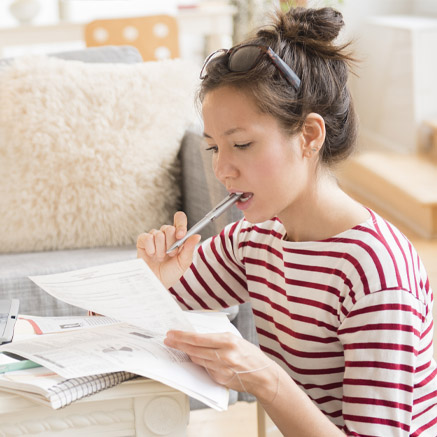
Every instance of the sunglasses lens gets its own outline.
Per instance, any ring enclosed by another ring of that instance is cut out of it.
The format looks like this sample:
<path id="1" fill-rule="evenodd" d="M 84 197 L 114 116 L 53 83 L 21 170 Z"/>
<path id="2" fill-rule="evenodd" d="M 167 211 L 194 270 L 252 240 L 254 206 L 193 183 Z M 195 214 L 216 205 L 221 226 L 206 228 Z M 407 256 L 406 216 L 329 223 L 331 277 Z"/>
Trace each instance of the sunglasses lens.
<path id="1" fill-rule="evenodd" d="M 234 72 L 244 72 L 250 70 L 254 65 L 257 61 L 259 57 L 262 53 L 259 47 L 253 46 L 244 46 L 233 51 L 230 56 L 228 65 L 230 70 Z"/>

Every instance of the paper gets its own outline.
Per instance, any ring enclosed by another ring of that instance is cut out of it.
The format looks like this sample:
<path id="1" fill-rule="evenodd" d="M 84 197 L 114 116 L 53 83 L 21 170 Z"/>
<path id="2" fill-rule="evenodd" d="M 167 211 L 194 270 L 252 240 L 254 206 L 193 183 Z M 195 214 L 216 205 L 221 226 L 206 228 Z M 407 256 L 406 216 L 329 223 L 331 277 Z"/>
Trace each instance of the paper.
<path id="1" fill-rule="evenodd" d="M 151 378 L 178 389 L 218 410 L 226 410 L 228 403 L 228 389 L 214 382 L 204 368 L 193 363 L 185 353 L 169 347 L 163 343 L 163 338 L 151 336 L 150 332 L 125 323 L 76 330 L 59 334 L 49 334 L 36 337 L 30 340 L 16 341 L 0 348 L 19 355 L 36 362 L 55 372 L 65 378 L 75 378 L 102 373 L 124 371 Z M 189 313 L 185 315 L 200 332 L 217 332 L 230 331 L 240 335 L 224 314 L 216 315 Z"/>
<path id="2" fill-rule="evenodd" d="M 41 276 L 31 276 L 30 279 L 47 292 L 56 298 L 72 305 L 143 328 L 157 335 L 165 335 L 168 330 L 175 329 L 191 331 L 195 330 L 187 319 L 185 314 L 179 306 L 143 260 L 137 259 L 129 261 L 109 264 L 70 272 Z"/>
<path id="3" fill-rule="evenodd" d="M 38 336 L 28 340 L 16 341 L 0 348 L 15 353 L 40 364 L 66 378 L 74 378 L 113 372 L 124 371 L 151 378 L 173 387 L 217 410 L 227 410 L 229 394 L 225 387 L 213 381 L 205 368 L 194 364 L 186 354 L 165 345 L 163 341 L 166 332 L 170 329 L 193 330 L 201 333 L 230 332 L 240 335 L 224 313 L 184 312 L 141 259 L 60 274 L 32 277 L 33 281 L 53 296 L 70 304 L 119 320 L 119 323 Z"/>
<path id="4" fill-rule="evenodd" d="M 24 315 L 19 316 L 19 320 L 26 322 L 32 327 L 34 333 L 38 335 L 51 333 L 62 332 L 73 330 L 112 324 L 119 323 L 119 321 L 112 318 L 101 316 L 75 316 L 53 317 L 44 317 Z"/>

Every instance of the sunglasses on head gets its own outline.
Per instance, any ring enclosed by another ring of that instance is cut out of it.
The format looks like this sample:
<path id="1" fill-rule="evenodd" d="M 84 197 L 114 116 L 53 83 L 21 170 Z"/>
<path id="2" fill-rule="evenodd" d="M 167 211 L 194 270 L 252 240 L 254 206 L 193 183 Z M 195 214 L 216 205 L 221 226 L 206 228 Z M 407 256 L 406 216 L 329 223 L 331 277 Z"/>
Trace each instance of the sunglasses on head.
<path id="1" fill-rule="evenodd" d="M 268 55 L 267 56 L 280 73 L 297 92 L 300 86 L 301 81 L 297 75 L 270 47 L 266 46 L 251 44 L 247 44 L 234 47 L 228 50 L 226 49 L 220 49 L 210 54 L 206 59 L 200 73 L 200 79 L 204 79 L 207 75 L 207 68 L 210 62 L 220 56 L 224 55 L 228 56 L 227 68 L 232 72 L 247 72 L 256 66 L 259 62 L 263 55 Z"/>

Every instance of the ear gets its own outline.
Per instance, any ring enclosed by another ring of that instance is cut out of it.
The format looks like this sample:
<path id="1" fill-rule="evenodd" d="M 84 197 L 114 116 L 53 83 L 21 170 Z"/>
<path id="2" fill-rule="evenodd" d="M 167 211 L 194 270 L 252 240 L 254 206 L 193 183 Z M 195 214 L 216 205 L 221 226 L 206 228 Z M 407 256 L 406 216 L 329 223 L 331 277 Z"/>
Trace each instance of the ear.
<path id="1" fill-rule="evenodd" d="M 304 157 L 311 157 L 315 154 L 319 152 L 324 143 L 325 139 L 326 133 L 325 123 L 323 117 L 316 113 L 311 113 L 306 117 L 301 133 L 303 140 L 302 149 Z"/>

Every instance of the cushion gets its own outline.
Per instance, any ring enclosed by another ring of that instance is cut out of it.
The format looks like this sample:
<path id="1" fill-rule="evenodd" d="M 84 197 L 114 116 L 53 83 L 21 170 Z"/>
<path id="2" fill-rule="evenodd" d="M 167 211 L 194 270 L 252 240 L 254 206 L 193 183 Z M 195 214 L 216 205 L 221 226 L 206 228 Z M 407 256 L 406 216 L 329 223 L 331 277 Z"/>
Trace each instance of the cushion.
<path id="1" fill-rule="evenodd" d="M 84 62 L 99 63 L 135 63 L 143 61 L 140 53 L 134 46 L 102 46 L 100 47 L 90 47 L 84 49 L 60 52 L 50 54 L 48 55 L 68 60 L 79 60 Z M 14 58 L 0 58 L 0 67 L 8 65 L 13 62 Z"/>
<path id="2" fill-rule="evenodd" d="M 171 221 L 174 212 L 180 207 L 179 166 L 177 156 L 185 129 L 195 120 L 194 93 L 197 84 L 198 68 L 182 60 L 172 60 L 132 64 L 91 64 L 42 56 L 31 56 L 16 59 L 0 70 L 0 177 L 2 182 L 0 190 L 0 228 L 0 251 L 16 252 L 133 244 L 140 233 Z"/>

